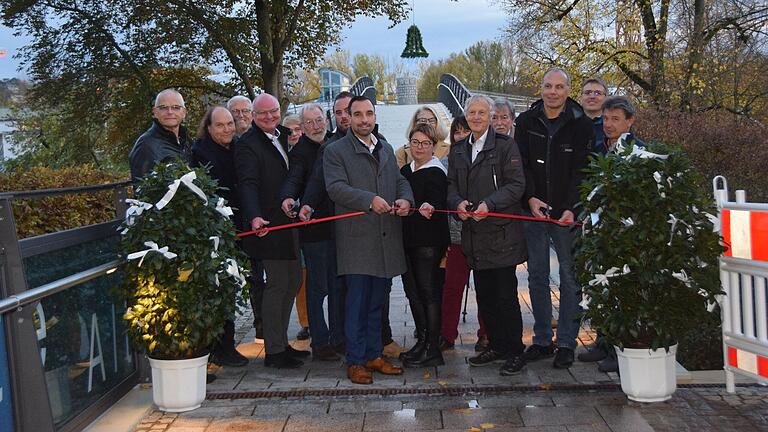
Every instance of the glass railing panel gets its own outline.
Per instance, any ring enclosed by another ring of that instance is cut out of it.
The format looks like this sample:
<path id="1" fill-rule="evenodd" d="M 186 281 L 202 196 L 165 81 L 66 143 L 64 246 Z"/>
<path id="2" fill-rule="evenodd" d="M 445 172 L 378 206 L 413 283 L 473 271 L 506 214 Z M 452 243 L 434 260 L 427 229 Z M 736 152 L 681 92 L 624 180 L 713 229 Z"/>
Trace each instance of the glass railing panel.
<path id="1" fill-rule="evenodd" d="M 35 315 L 38 342 L 54 421 L 58 428 L 93 403 L 132 374 L 135 370 L 135 362 L 125 334 L 125 326 L 122 317 L 123 305 L 115 304 L 109 292 L 122 276 L 119 271 L 92 280 L 45 298 L 36 306 Z"/>
<path id="2" fill-rule="evenodd" d="M 34 288 L 114 260 L 117 258 L 117 244 L 120 236 L 115 235 L 108 237 L 82 243 L 69 247 L 24 258 L 23 263 L 28 288 Z"/>
<path id="3" fill-rule="evenodd" d="M 5 329 L 0 315 L 0 431 L 13 431 L 13 420 L 12 399 L 9 376 L 9 369 L 7 357 L 5 334 Z"/>

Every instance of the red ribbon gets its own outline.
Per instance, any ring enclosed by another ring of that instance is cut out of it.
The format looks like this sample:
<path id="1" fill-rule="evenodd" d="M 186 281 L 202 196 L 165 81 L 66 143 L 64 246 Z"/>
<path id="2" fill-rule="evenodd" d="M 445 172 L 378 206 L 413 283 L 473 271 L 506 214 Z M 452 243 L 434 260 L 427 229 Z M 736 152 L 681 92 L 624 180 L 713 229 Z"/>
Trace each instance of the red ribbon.
<path id="1" fill-rule="evenodd" d="M 266 227 L 259 229 L 245 232 L 237 233 L 237 237 L 243 237 L 260 233 L 292 228 L 313 224 L 357 216 L 365 214 L 366 212 L 361 211 L 333 216 L 315 219 L 311 219 L 307 221 L 298 222 L 281 225 L 270 227 Z"/>
<path id="2" fill-rule="evenodd" d="M 367 212 L 360 211 L 350 213 L 298 222 L 270 227 L 266 227 L 256 230 L 237 233 L 237 237 L 243 237 L 260 233 L 293 228 L 347 218 L 366 214 Z M 439 213 L 474 215 L 483 215 L 489 217 L 496 217 L 508 219 L 526 220 L 529 221 L 554 223 L 561 226 L 582 226 L 578 221 L 571 224 L 565 224 L 556 219 L 548 218 L 539 218 L 531 216 L 507 214 L 503 213 L 485 212 L 473 212 L 453 210 L 444 210 L 434 209 L 433 211 Z M 418 211 L 419 209 L 409 207 L 408 211 Z"/>

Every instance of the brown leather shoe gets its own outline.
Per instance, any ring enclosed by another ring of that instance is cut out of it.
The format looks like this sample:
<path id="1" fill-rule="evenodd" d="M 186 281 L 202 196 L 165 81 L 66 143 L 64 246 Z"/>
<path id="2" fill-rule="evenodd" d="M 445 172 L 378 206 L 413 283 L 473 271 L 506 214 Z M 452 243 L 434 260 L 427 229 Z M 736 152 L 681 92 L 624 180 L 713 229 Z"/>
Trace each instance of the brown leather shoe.
<path id="1" fill-rule="evenodd" d="M 373 379 L 371 374 L 363 365 L 352 365 L 347 368 L 347 375 L 351 382 L 357 384 L 373 384 Z"/>
<path id="2" fill-rule="evenodd" d="M 388 375 L 400 375 L 403 373 L 403 369 L 399 367 L 393 365 L 385 360 L 381 357 L 378 357 L 366 363 L 365 367 L 371 371 L 376 371 L 383 374 Z"/>

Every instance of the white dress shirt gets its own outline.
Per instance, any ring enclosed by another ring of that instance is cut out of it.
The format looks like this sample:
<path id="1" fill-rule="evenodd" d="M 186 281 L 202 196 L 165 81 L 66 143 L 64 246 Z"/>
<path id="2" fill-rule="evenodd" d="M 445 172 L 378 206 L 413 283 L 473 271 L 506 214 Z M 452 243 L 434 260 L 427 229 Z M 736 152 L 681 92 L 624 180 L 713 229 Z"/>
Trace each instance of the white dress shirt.
<path id="1" fill-rule="evenodd" d="M 488 132 L 488 128 L 481 137 L 477 141 L 473 142 L 473 134 L 470 134 L 468 141 L 472 148 L 471 161 L 474 162 L 477 156 L 482 150 L 487 137 Z"/>

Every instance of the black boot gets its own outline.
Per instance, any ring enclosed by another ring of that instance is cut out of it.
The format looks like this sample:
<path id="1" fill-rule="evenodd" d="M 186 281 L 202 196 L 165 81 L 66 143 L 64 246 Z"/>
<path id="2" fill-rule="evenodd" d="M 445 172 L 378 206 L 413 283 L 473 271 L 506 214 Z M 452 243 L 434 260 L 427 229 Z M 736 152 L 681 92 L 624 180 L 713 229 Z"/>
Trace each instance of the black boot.
<path id="1" fill-rule="evenodd" d="M 403 360 L 403 365 L 407 367 L 425 367 L 443 365 L 444 361 L 439 341 L 441 326 L 441 319 L 440 302 L 425 300 L 429 301 L 426 305 L 426 320 L 427 324 L 426 337 L 427 342 L 421 353 L 417 356 L 408 358 Z"/>
<path id="2" fill-rule="evenodd" d="M 426 330 L 421 329 L 417 329 L 418 336 L 417 337 L 417 341 L 412 348 L 405 352 L 401 353 L 399 357 L 401 361 L 404 361 L 416 358 L 420 356 L 426 345 Z"/>
<path id="3" fill-rule="evenodd" d="M 210 361 L 221 366 L 228 366 L 239 367 L 247 365 L 249 362 L 248 358 L 239 353 L 235 348 L 234 333 L 235 333 L 234 322 L 230 320 L 226 320 L 224 327 L 224 332 L 219 340 L 215 344 L 211 354 Z"/>

